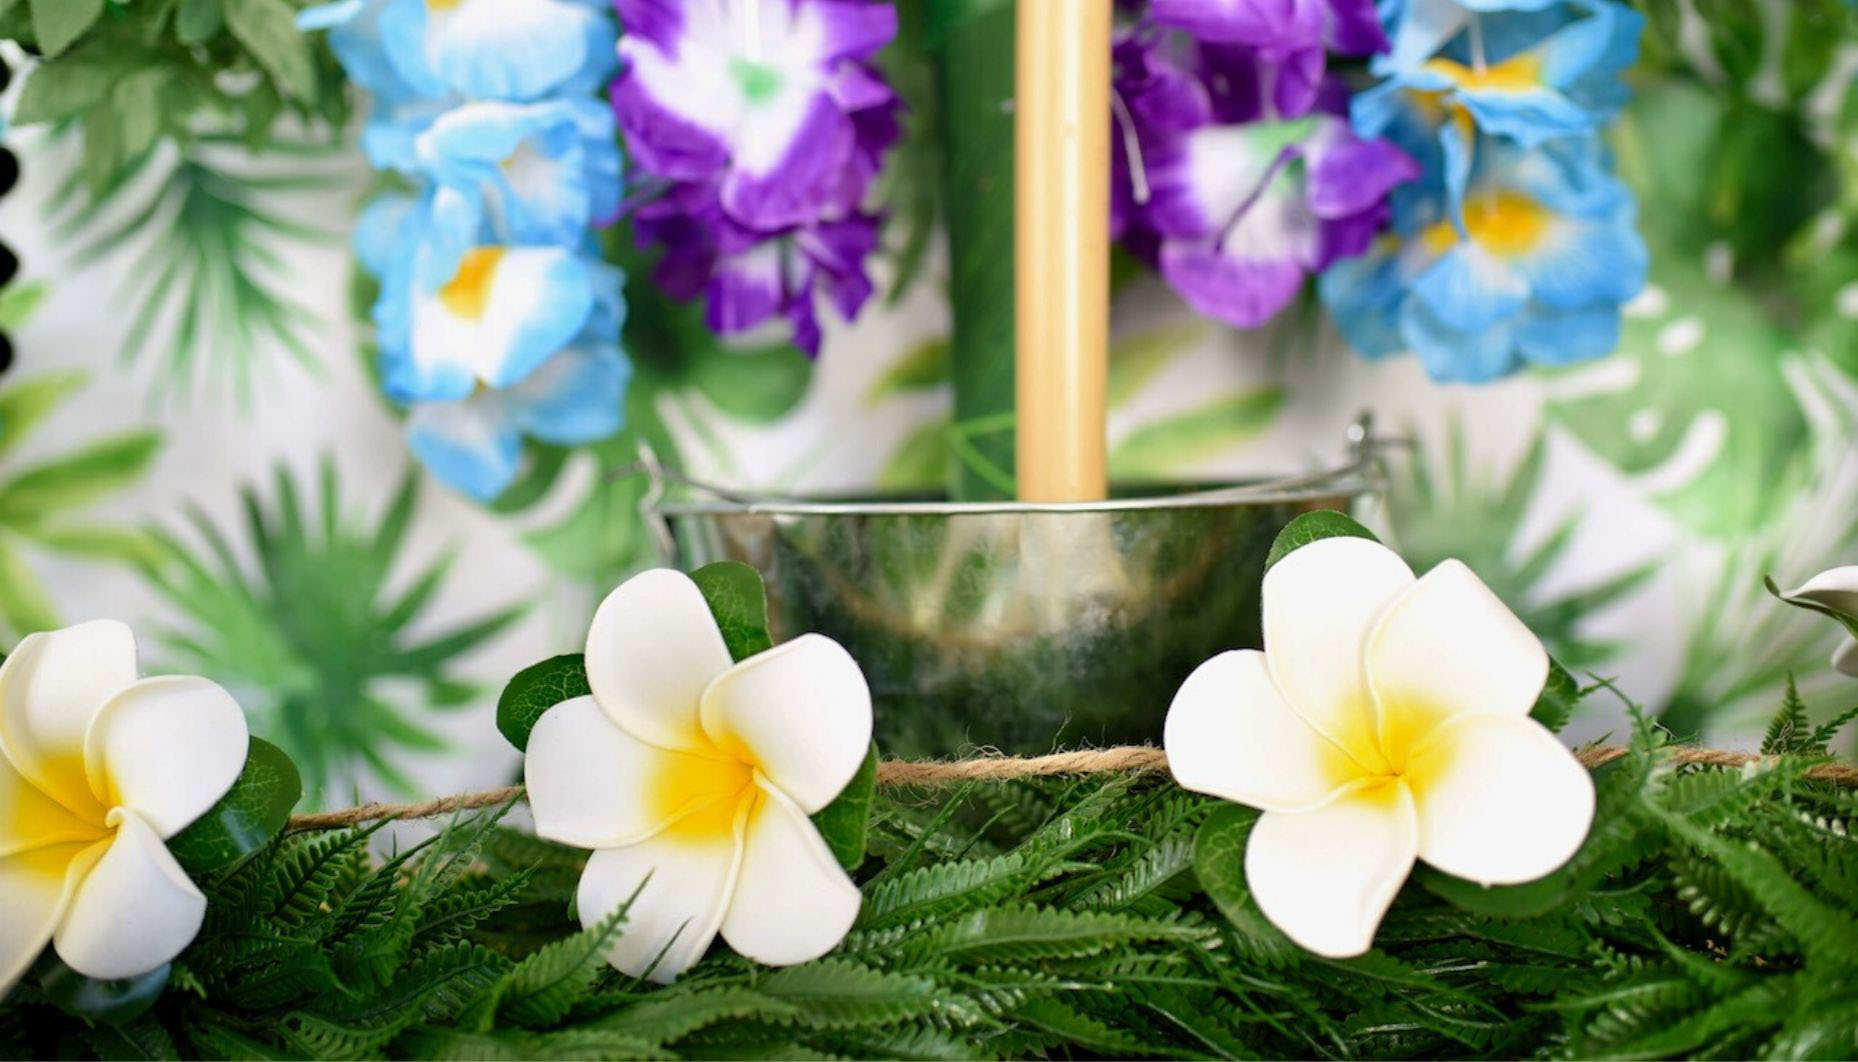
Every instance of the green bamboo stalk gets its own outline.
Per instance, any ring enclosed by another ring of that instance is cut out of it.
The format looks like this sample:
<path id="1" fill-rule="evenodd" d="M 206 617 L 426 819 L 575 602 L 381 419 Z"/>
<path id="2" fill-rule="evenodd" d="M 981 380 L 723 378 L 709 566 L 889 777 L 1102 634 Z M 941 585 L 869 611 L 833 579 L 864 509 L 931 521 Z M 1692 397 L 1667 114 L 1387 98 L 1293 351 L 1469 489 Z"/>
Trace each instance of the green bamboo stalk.
<path id="1" fill-rule="evenodd" d="M 1014 364 L 1014 123 L 1013 119 L 1015 11 L 1014 0 L 931 0 L 928 9 L 943 133 L 942 201 L 950 255 L 950 296 L 953 308 L 951 357 L 954 409 L 951 431 L 951 496 L 962 501 L 1013 497 L 1014 441 L 1011 428 L 1015 397 Z"/>

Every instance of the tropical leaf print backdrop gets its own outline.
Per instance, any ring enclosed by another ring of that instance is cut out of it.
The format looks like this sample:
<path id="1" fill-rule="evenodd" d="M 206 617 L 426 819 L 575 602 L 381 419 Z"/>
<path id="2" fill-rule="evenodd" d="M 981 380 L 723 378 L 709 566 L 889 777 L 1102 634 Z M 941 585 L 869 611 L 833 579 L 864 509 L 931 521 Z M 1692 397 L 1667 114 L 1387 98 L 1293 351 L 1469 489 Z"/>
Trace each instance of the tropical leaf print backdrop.
<path id="1" fill-rule="evenodd" d="M 655 549 L 636 516 L 646 484 L 624 474 L 643 440 L 706 480 L 775 491 L 917 490 L 946 482 L 951 451 L 948 259 L 924 209 L 935 159 L 907 135 L 885 186 L 896 207 L 875 276 L 879 297 L 851 324 L 830 318 L 817 364 L 784 343 L 718 343 L 694 308 L 667 301 L 631 263 L 624 227 L 607 236 L 627 271 L 633 378 L 625 433 L 589 448 L 545 450 L 494 505 L 479 505 L 433 481 L 405 456 L 399 415 L 378 395 L 363 308 L 373 294 L 355 272 L 345 236 L 376 181 L 349 146 L 275 148 L 256 160 L 224 142 L 161 149 L 102 192 L 86 179 L 78 138 L 37 128 L 7 134 L 25 177 L 0 204 L 0 226 L 25 266 L 0 306 L 18 358 L 0 382 L 0 623 L 6 634 L 108 614 L 151 632 L 150 659 L 214 677 L 240 692 L 257 732 L 289 748 L 324 801 L 501 782 L 515 766 L 490 724 L 495 679 L 571 645 L 597 595 Z M 1754 4 L 1728 12 L 1714 40 L 1684 30 L 1689 7 L 1658 0 L 1631 103 L 1611 140 L 1620 174 L 1635 190 L 1653 267 L 1612 358 L 1481 387 L 1435 385 L 1411 359 L 1367 364 L 1346 351 L 1310 292 L 1266 328 L 1245 334 L 1195 316 L 1153 276 L 1118 279 L 1111 370 L 1112 465 L 1122 477 L 1204 479 L 1300 471 L 1341 457 L 1347 426 L 1366 408 L 1389 436 L 1389 495 L 1374 514 L 1419 565 L 1450 554 L 1469 559 L 1565 660 L 1663 712 L 1672 727 L 1735 742 L 1791 673 L 1820 707 L 1851 696 L 1827 675 L 1828 627 L 1763 597 L 1762 575 L 1787 583 L 1858 555 L 1858 42 L 1818 30 L 1819 5 Z M 1613 730 L 1619 716 L 1590 707 L 1577 737 Z M 895 77 L 906 98 L 922 90 L 922 72 L 902 63 Z"/>

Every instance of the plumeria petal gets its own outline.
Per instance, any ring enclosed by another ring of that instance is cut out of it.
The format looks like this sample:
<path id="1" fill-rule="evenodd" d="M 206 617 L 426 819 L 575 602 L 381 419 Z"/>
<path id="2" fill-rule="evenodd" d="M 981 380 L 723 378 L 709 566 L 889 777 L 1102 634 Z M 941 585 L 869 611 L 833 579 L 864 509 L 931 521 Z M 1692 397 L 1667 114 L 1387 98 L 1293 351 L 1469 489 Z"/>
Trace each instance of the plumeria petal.
<path id="1" fill-rule="evenodd" d="M 1858 564 L 1831 568 L 1816 575 L 1799 586 L 1785 592 L 1781 596 L 1790 599 L 1800 599 L 1836 613 L 1858 618 Z"/>
<path id="2" fill-rule="evenodd" d="M 137 680 L 135 637 L 126 625 L 114 620 L 94 620 L 58 630 L 27 635 L 0 666 L 0 746 L 19 773 L 72 811 L 88 812 L 96 808 L 98 799 L 89 784 L 84 765 L 84 736 L 96 713 L 110 697 Z"/>
<path id="3" fill-rule="evenodd" d="M 1290 552 L 1265 574 L 1261 591 L 1265 650 L 1275 685 L 1299 716 L 1345 749 L 1365 767 L 1376 765 L 1372 701 L 1362 664 L 1364 646 L 1384 607 L 1414 583 L 1411 571 L 1395 552 L 1376 542 L 1354 536 L 1322 539 Z"/>
<path id="4" fill-rule="evenodd" d="M 106 841 L 52 845 L 0 858 L 0 908 L 6 915 L 0 919 L 0 997 L 5 996 L 50 942 L 76 888 L 107 848 Z"/>
<path id="5" fill-rule="evenodd" d="M 861 893 L 842 869 L 805 813 L 774 785 L 762 785 L 762 799 L 747 823 L 740 874 L 720 928 L 724 940 L 743 956 L 768 965 L 788 965 L 820 957 L 841 941 L 858 914 Z"/>
<path id="6" fill-rule="evenodd" d="M 1590 774 L 1548 730 L 1532 720 L 1511 715 L 1470 714 L 1445 725 L 1410 764 L 1419 824 L 1419 857 L 1440 870 L 1484 884 L 1511 884 L 1534 880 L 1561 866 L 1578 850 L 1592 823 L 1596 795 Z M 1478 655 L 1469 645 L 1456 663 L 1462 668 Z M 1469 620 L 1457 629 L 1468 633 L 1476 624 Z"/>
<path id="7" fill-rule="evenodd" d="M 1184 788 L 1272 811 L 1308 810 L 1336 796 L 1340 782 L 1356 772 L 1346 753 L 1303 721 L 1285 701 L 1272 680 L 1265 654 L 1255 650 L 1235 650 L 1219 654 L 1196 668 L 1178 691 L 1165 719 L 1164 744 L 1173 778 Z"/>
<path id="8" fill-rule="evenodd" d="M 1858 638 L 1847 636 L 1835 650 L 1831 659 L 1831 664 L 1835 670 L 1847 676 L 1858 677 Z"/>
<path id="9" fill-rule="evenodd" d="M 666 984 L 701 959 L 715 937 L 735 887 L 741 852 L 739 828 L 735 831 L 695 838 L 668 832 L 634 845 L 597 850 L 590 858 L 577 888 L 577 907 L 583 926 L 593 926 L 631 899 L 625 924 L 607 953 L 607 961 L 621 972 Z"/>
<path id="10" fill-rule="evenodd" d="M 1296 943 L 1321 956 L 1340 959 L 1361 954 L 1371 947 L 1376 929 L 1412 868 L 1418 845 L 1416 818 L 1411 796 L 1403 785 L 1389 783 L 1346 796 L 1316 811 L 1297 813 L 1267 811 L 1261 815 L 1250 835 L 1245 857 L 1246 879 L 1264 915 Z"/>
<path id="11" fill-rule="evenodd" d="M 583 848 L 606 848 L 636 843 L 664 829 L 680 814 L 692 811 L 701 794 L 666 783 L 677 777 L 700 777 L 711 761 L 647 744 L 618 727 L 590 695 L 555 704 L 538 719 L 529 737 L 524 760 L 524 777 L 538 835 Z"/>
<path id="12" fill-rule="evenodd" d="M 84 809 L 93 817 L 87 818 L 74 812 L 43 792 L 13 768 L 10 762 L 0 756 L 0 821 L 10 825 L 0 840 L 0 858 L 48 846 L 78 842 L 89 843 L 104 835 L 106 829 L 99 814 L 102 805 L 93 804 Z"/>
<path id="13" fill-rule="evenodd" d="M 857 663 L 839 643 L 819 634 L 806 634 L 741 662 L 715 678 L 702 693 L 701 723 L 707 736 L 725 751 L 736 750 L 808 815 L 828 805 L 854 776 L 866 758 L 871 739 L 872 712 L 869 688 Z"/>
<path id="14" fill-rule="evenodd" d="M 155 830 L 134 811 L 120 807 L 110 813 L 116 836 L 78 887 L 55 932 L 53 941 L 60 958 L 80 974 L 101 979 L 117 979 L 146 973 L 177 957 L 195 937 L 205 915 L 206 898 L 173 858 Z"/>
<path id="15" fill-rule="evenodd" d="M 127 806 L 162 838 L 171 837 L 203 814 L 231 789 L 247 759 L 249 733 L 241 707 L 225 689 L 207 679 L 191 676 L 166 676 L 143 679 L 120 691 L 100 708 L 86 736 L 85 759 L 93 788 L 105 807 Z"/>
<path id="16" fill-rule="evenodd" d="M 1531 711 L 1546 681 L 1550 661 L 1539 640 L 1468 567 L 1456 560 L 1446 560 L 1430 571 L 1387 606 L 1366 645 L 1365 668 L 1378 712 L 1383 747 L 1394 745 L 1393 733 L 1417 736 L 1420 730 L 1463 715 L 1484 714 L 1524 717 Z"/>
<path id="17" fill-rule="evenodd" d="M 699 723 L 699 705 L 705 686 L 732 666 L 731 657 L 703 594 L 687 575 L 670 569 L 654 569 L 636 575 L 610 593 L 597 610 L 589 630 L 585 657 L 590 689 L 601 707 L 618 726 L 639 740 L 670 749 L 701 749 L 709 746 Z"/>

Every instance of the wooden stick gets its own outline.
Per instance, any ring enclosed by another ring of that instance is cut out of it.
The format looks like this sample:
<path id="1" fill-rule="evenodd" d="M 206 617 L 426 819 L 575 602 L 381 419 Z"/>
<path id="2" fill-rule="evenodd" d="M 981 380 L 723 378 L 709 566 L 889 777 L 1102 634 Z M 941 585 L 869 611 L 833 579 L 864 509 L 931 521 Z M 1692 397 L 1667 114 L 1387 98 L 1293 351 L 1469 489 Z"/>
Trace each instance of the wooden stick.
<path id="1" fill-rule="evenodd" d="M 1096 501 L 1107 495 L 1106 434 L 1110 84 L 1109 64 L 1112 0 L 1019 0 L 1017 13 L 1015 179 L 1017 486 L 1021 501 Z"/>

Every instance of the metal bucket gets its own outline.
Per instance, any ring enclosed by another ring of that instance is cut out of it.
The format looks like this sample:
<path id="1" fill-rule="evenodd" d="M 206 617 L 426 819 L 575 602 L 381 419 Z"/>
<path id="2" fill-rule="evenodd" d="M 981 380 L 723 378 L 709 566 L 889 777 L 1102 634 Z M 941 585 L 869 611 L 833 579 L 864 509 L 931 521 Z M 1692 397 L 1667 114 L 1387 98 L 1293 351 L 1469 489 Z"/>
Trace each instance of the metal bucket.
<path id="1" fill-rule="evenodd" d="M 1197 665 L 1221 650 L 1260 644 L 1259 588 L 1267 552 L 1278 531 L 1299 512 L 1347 508 L 1370 487 L 1371 447 L 1364 421 L 1351 432 L 1354 460 L 1324 473 L 1233 486 L 1118 497 L 1104 502 L 1061 504 L 887 500 L 794 500 L 756 497 L 688 484 L 705 497 L 652 504 L 677 564 L 689 569 L 720 560 L 745 561 L 764 576 L 776 642 L 813 630 L 838 639 L 862 666 L 873 692 L 878 741 L 888 755 L 946 756 L 977 746 L 1028 755 L 1070 745 L 1158 741 L 1165 712 L 1178 685 Z"/>

